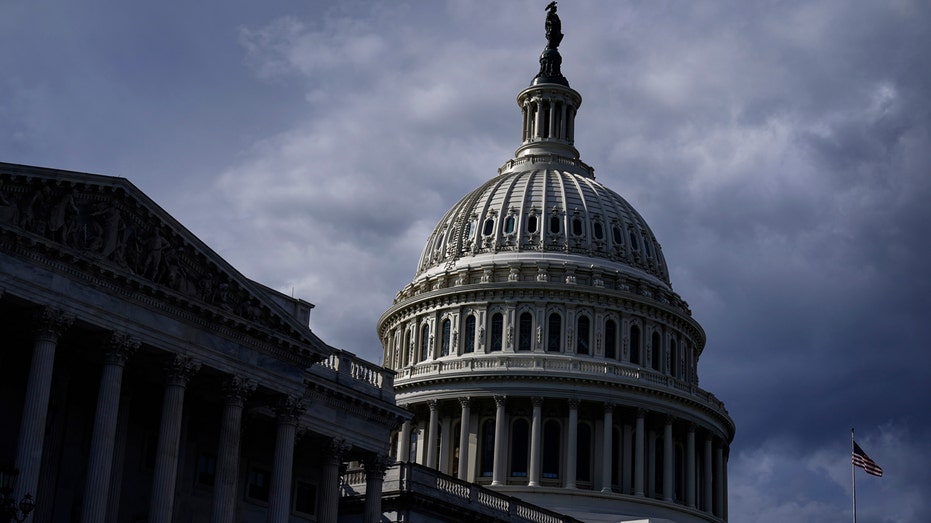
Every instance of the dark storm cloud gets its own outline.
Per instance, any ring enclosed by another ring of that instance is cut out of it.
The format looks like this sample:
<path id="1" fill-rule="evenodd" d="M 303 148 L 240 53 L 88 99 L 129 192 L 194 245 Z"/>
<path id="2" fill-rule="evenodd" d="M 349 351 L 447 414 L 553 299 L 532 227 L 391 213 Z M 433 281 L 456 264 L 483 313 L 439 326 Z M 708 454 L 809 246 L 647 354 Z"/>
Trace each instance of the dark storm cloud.
<path id="1" fill-rule="evenodd" d="M 849 427 L 856 426 L 864 447 L 886 470 L 886 477 L 857 484 L 861 521 L 931 521 L 928 439 L 931 431 L 927 311 L 931 310 L 931 242 L 927 241 L 931 212 L 931 8 L 921 1 L 889 2 L 561 2 L 563 72 L 584 98 L 577 121 L 577 147 L 600 179 L 639 209 L 663 245 L 674 288 L 687 300 L 709 337 L 700 365 L 701 385 L 724 400 L 739 429 L 730 456 L 731 521 L 846 521 L 850 519 Z M 519 144 L 519 114 L 514 98 L 532 79 L 543 44 L 544 2 L 460 2 L 229 2 L 217 5 L 36 2 L 0 5 L 0 103 L 2 160 L 127 176 L 251 278 L 317 303 L 311 325 L 327 342 L 381 361 L 373 323 L 412 276 L 424 242 L 449 206 L 491 176 Z"/>

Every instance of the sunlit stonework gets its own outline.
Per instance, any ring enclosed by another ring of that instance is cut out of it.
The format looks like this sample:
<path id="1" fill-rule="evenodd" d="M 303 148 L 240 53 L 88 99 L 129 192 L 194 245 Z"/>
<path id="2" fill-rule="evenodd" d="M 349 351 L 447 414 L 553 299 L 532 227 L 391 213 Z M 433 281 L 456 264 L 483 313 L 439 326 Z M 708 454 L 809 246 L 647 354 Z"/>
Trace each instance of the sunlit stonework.
<path id="1" fill-rule="evenodd" d="M 427 240 L 413 279 L 377 323 L 387 367 L 396 370 L 397 401 L 415 414 L 414 422 L 405 422 L 392 443 L 398 460 L 423 465 L 467 482 L 475 483 L 585 521 L 722 521 L 727 519 L 727 457 L 735 427 L 720 400 L 698 387 L 697 364 L 707 340 L 684 300 L 673 291 L 662 249 L 645 221 L 625 199 L 596 180 L 593 169 L 580 160 L 574 141 L 575 118 L 582 99 L 560 72 L 559 39 L 549 29 L 559 26 L 554 4 L 547 21 L 548 45 L 540 59 L 540 72 L 518 96 L 523 142 L 495 176 L 451 206 Z"/>

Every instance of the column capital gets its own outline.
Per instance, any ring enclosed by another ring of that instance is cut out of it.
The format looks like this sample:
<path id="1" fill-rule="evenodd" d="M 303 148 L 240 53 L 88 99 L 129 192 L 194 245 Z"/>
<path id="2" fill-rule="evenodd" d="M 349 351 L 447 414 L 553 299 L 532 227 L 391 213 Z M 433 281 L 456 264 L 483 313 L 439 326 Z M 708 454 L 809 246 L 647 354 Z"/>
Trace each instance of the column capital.
<path id="1" fill-rule="evenodd" d="M 297 425 L 299 420 L 306 408 L 305 403 L 298 398 L 289 395 L 280 399 L 273 408 L 274 411 L 280 424 L 286 424 Z"/>
<path id="2" fill-rule="evenodd" d="M 676 418 L 674 415 L 670 414 L 666 414 L 665 417 L 665 424 L 667 425 L 671 425 L 675 422 Z"/>
<path id="3" fill-rule="evenodd" d="M 580 404 L 580 400 L 576 398 L 570 398 L 568 401 L 569 408 L 572 410 L 576 410 L 579 408 Z"/>
<path id="4" fill-rule="evenodd" d="M 124 365 L 128 359 L 137 351 L 141 344 L 140 340 L 125 333 L 118 331 L 114 331 L 107 340 L 106 345 L 106 350 L 104 359 L 106 363 L 120 365 Z"/>
<path id="5" fill-rule="evenodd" d="M 462 408 L 470 408 L 471 404 L 471 398 L 469 397 L 459 397 L 459 402 Z"/>
<path id="6" fill-rule="evenodd" d="M 646 414 L 647 414 L 647 410 L 642 408 L 638 408 L 637 411 L 637 417 L 638 419 L 645 418 Z"/>
<path id="7" fill-rule="evenodd" d="M 185 386 L 192 376 L 199 371 L 201 364 L 189 356 L 178 354 L 166 365 L 164 370 L 168 379 L 181 386 Z"/>
<path id="8" fill-rule="evenodd" d="M 388 467 L 392 464 L 390 458 L 383 454 L 374 454 L 363 459 L 363 465 L 367 476 L 376 476 L 379 478 L 383 478 L 386 472 Z"/>
<path id="9" fill-rule="evenodd" d="M 45 307 L 34 316 L 37 324 L 36 329 L 37 336 L 44 337 L 54 340 L 57 340 L 59 336 L 73 324 L 75 318 L 73 314 L 65 313 L 59 309 L 52 307 Z"/>
<path id="10" fill-rule="evenodd" d="M 352 446 L 348 441 L 342 438 L 332 438 L 324 449 L 324 455 L 333 462 L 341 462 L 343 457 L 348 453 Z"/>
<path id="11" fill-rule="evenodd" d="M 613 411 L 616 405 L 613 403 L 609 402 L 605 402 L 603 405 L 603 411 L 606 415 L 607 414 L 613 413 Z"/>
<path id="12" fill-rule="evenodd" d="M 543 397 L 535 396 L 530 399 L 534 408 L 542 407 L 543 401 L 544 401 Z"/>
<path id="13" fill-rule="evenodd" d="M 696 424 L 693 422 L 688 422 L 687 427 L 687 432 L 693 434 L 696 432 Z"/>
<path id="14" fill-rule="evenodd" d="M 225 397 L 225 404 L 242 406 L 247 399 L 256 389 L 257 383 L 253 380 L 236 375 L 231 375 L 223 382 L 222 387 Z"/>
<path id="15" fill-rule="evenodd" d="M 506 396 L 502 395 L 494 395 L 493 397 L 496 404 L 496 407 L 501 408 L 506 406 Z"/>
<path id="16" fill-rule="evenodd" d="M 438 400 L 434 399 L 432 399 L 427 401 L 427 404 L 430 411 L 436 411 L 438 407 Z"/>

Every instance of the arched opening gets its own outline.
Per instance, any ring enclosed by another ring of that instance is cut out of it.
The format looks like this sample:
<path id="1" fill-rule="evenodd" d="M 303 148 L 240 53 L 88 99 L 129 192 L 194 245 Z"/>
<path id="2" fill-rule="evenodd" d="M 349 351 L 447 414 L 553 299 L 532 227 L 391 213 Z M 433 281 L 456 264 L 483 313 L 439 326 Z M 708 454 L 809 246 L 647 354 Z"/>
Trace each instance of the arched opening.
<path id="1" fill-rule="evenodd" d="M 421 333 L 421 340 L 420 361 L 426 361 L 429 356 L 430 334 L 430 329 L 429 324 L 425 323 L 422 328 Z"/>
<path id="2" fill-rule="evenodd" d="M 561 316 L 557 313 L 551 313 L 548 318 L 547 333 L 547 345 L 546 350 L 549 352 L 559 352 L 562 350 L 561 343 L 562 338 L 561 327 Z"/>
<path id="3" fill-rule="evenodd" d="M 631 325 L 630 330 L 630 363 L 636 365 L 640 365 L 641 359 L 641 344 L 640 329 L 638 325 Z"/>
<path id="4" fill-rule="evenodd" d="M 451 321 L 448 319 L 444 319 L 442 323 L 442 333 L 441 356 L 448 356 L 450 351 L 451 333 Z"/>
<path id="5" fill-rule="evenodd" d="M 473 353 L 475 348 L 476 324 L 476 319 L 474 315 L 471 314 L 466 317 L 465 323 L 463 341 L 464 339 L 463 353 Z"/>
<path id="6" fill-rule="evenodd" d="M 561 440 L 561 427 L 559 422 L 551 419 L 545 422 L 542 435 L 543 439 L 542 472 L 542 478 L 547 479 L 559 479 Z"/>
<path id="7" fill-rule="evenodd" d="M 653 370 L 662 371 L 662 350 L 661 337 L 658 332 L 654 331 L 651 337 L 651 366 Z"/>
<path id="8" fill-rule="evenodd" d="M 526 419 L 521 418 L 514 421 L 512 425 L 510 461 L 511 461 L 510 476 L 515 477 L 527 477 L 528 473 L 529 453 L 529 424 Z"/>
<path id="9" fill-rule="evenodd" d="M 496 313 L 491 316 L 490 343 L 490 351 L 494 352 L 502 350 L 503 342 L 503 313 Z"/>
<path id="10" fill-rule="evenodd" d="M 576 352 L 577 354 L 586 355 L 590 354 L 590 321 L 588 317 L 582 314 L 577 320 Z"/>
<path id="11" fill-rule="evenodd" d="M 518 351 L 531 351 L 532 347 L 532 330 L 533 318 L 531 313 L 527 312 L 522 312 L 519 318 L 518 337 Z"/>
<path id="12" fill-rule="evenodd" d="M 617 324 L 614 320 L 610 319 L 605 322 L 604 338 L 605 348 L 605 357 L 611 359 L 616 359 L 617 355 Z"/>

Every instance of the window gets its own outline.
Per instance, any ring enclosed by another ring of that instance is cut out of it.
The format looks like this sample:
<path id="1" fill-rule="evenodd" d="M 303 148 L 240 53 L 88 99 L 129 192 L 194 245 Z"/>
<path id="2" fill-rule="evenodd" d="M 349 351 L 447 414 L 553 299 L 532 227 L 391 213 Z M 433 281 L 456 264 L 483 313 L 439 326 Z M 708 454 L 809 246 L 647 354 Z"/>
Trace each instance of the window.
<path id="1" fill-rule="evenodd" d="M 519 316 L 519 326 L 518 349 L 520 351 L 532 351 L 532 326 L 533 322 L 531 313 L 525 312 Z"/>
<path id="2" fill-rule="evenodd" d="M 572 234 L 576 236 L 581 236 L 583 233 L 583 224 L 581 218 L 575 217 L 572 222 Z"/>
<path id="3" fill-rule="evenodd" d="M 639 326 L 633 324 L 630 328 L 630 363 L 633 364 L 639 365 L 641 360 L 640 357 L 641 346 L 640 337 L 640 331 Z"/>
<path id="4" fill-rule="evenodd" d="M 577 326 L 576 349 L 577 354 L 587 355 L 590 354 L 590 319 L 586 316 L 580 316 L 577 321 Z"/>
<path id="5" fill-rule="evenodd" d="M 542 477 L 551 479 L 559 477 L 560 454 L 561 442 L 561 428 L 558 421 L 554 420 L 549 420 L 544 423 L 543 435 Z"/>
<path id="6" fill-rule="evenodd" d="M 411 335 L 411 331 L 408 327 L 405 331 L 403 339 L 403 345 L 401 349 L 402 355 L 402 366 L 406 366 L 410 363 L 411 341 L 410 339 Z"/>
<path id="7" fill-rule="evenodd" d="M 558 234 L 560 231 L 560 218 L 554 214 L 550 219 L 549 232 L 553 234 Z"/>
<path id="8" fill-rule="evenodd" d="M 562 350 L 561 343 L 562 336 L 561 331 L 561 316 L 557 313 L 550 313 L 548 320 L 547 347 L 546 350 L 550 352 L 559 352 Z"/>
<path id="9" fill-rule="evenodd" d="M 593 235 L 596 240 L 601 240 L 604 238 L 604 234 L 603 225 L 599 222 L 593 222 Z"/>
<path id="10" fill-rule="evenodd" d="M 502 350 L 503 340 L 503 313 L 494 313 L 491 318 L 491 330 L 490 351 L 494 352 Z"/>
<path id="11" fill-rule="evenodd" d="M 623 237 L 621 229 L 619 226 L 615 225 L 612 229 L 614 243 L 618 246 L 623 245 Z"/>
<path id="12" fill-rule="evenodd" d="M 675 340 L 670 340 L 671 367 L 668 372 L 674 377 L 678 377 L 679 359 L 678 347 Z"/>
<path id="13" fill-rule="evenodd" d="M 425 323 L 422 328 L 421 333 L 421 342 L 420 361 L 426 361 L 429 356 L 430 334 L 430 329 L 429 324 Z"/>
<path id="14" fill-rule="evenodd" d="M 442 337 L 441 356 L 449 356 L 451 334 L 451 323 L 449 319 L 445 319 L 442 323 Z"/>
<path id="15" fill-rule="evenodd" d="M 196 483 L 205 486 L 210 486 L 214 485 L 216 473 L 217 458 L 214 454 L 202 453 L 198 456 L 197 465 Z"/>
<path id="16" fill-rule="evenodd" d="M 604 343 L 605 341 L 605 358 L 616 359 L 617 355 L 616 349 L 617 339 L 617 325 L 615 321 L 610 319 L 605 322 Z"/>
<path id="17" fill-rule="evenodd" d="M 494 453 L 495 423 L 493 420 L 486 420 L 482 426 L 481 442 L 482 444 L 480 464 L 481 474 L 482 477 L 490 477 L 493 475 L 494 463 Z"/>
<path id="18" fill-rule="evenodd" d="M 644 249 L 646 253 L 647 256 L 652 256 L 651 248 L 650 243 L 652 243 L 648 240 L 644 240 Z"/>
<path id="19" fill-rule="evenodd" d="M 474 352 L 475 343 L 476 317 L 471 314 L 467 316 L 465 323 L 464 336 L 464 342 L 463 353 L 470 353 Z"/>
<path id="20" fill-rule="evenodd" d="M 247 478 L 246 491 L 246 496 L 251 499 L 264 502 L 268 502 L 269 492 L 269 472 L 264 469 L 254 467 L 249 470 Z"/>
<path id="21" fill-rule="evenodd" d="M 304 481 L 299 480 L 295 482 L 294 492 L 292 501 L 293 505 L 293 511 L 303 515 L 312 516 L 316 516 L 317 492 L 317 485 Z"/>
<path id="22" fill-rule="evenodd" d="M 510 215 L 505 218 L 504 225 L 504 232 L 507 234 L 512 234 L 515 229 L 515 223 L 516 221 L 514 215 Z"/>
<path id="23" fill-rule="evenodd" d="M 511 465 L 510 476 L 517 477 L 526 477 L 528 473 L 529 445 L 529 425 L 526 419 L 516 419 L 512 425 L 511 444 Z"/>
<path id="24" fill-rule="evenodd" d="M 654 331 L 651 338 L 651 365 L 654 370 L 662 370 L 662 363 L 661 359 L 662 351 L 661 337 L 658 332 Z"/>
<path id="25" fill-rule="evenodd" d="M 527 219 L 527 227 L 528 233 L 532 234 L 537 232 L 538 224 L 538 220 L 536 215 L 530 215 Z"/>
<path id="26" fill-rule="evenodd" d="M 475 231 L 474 230 L 474 222 L 470 220 L 465 224 L 464 231 L 464 237 L 469 240 L 471 240 Z"/>
<path id="27" fill-rule="evenodd" d="M 488 236 L 492 234 L 493 233 L 494 225 L 494 221 L 491 217 L 485 220 L 483 231 L 483 235 Z"/>
<path id="28" fill-rule="evenodd" d="M 637 237 L 634 231 L 632 230 L 631 229 L 629 233 L 630 243 L 633 250 L 639 250 L 639 245 Z"/>
<path id="29" fill-rule="evenodd" d="M 590 425 L 586 423 L 579 423 L 577 435 L 578 436 L 577 449 L 577 481 L 590 482 L 592 481 L 591 467 L 592 447 L 592 433 Z"/>

